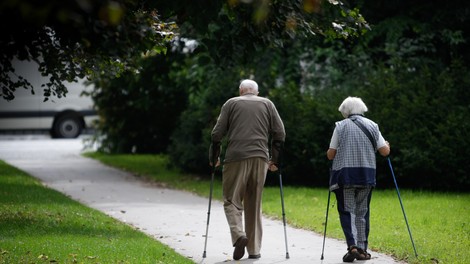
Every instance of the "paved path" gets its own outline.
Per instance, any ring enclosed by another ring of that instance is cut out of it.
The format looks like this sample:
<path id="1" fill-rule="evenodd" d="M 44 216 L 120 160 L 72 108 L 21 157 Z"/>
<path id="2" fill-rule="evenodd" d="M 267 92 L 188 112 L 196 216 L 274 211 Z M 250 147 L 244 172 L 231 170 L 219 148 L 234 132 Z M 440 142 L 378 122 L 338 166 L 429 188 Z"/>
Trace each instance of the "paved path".
<path id="1" fill-rule="evenodd" d="M 55 189 L 88 206 L 94 208 L 135 227 L 175 249 L 178 253 L 191 259 L 196 263 L 290 263 L 294 264 L 313 263 L 342 263 L 342 257 L 345 252 L 345 242 L 327 238 L 323 262 L 320 260 L 323 237 L 315 233 L 290 227 L 287 228 L 288 248 L 290 259 L 286 259 L 286 252 L 283 227 L 282 222 L 268 219 L 263 219 L 264 231 L 262 258 L 258 260 L 249 260 L 245 258 L 239 261 L 231 261 L 232 251 L 228 228 L 221 203 L 214 200 L 212 206 L 206 258 L 202 258 L 204 247 L 207 213 L 208 199 L 185 192 L 167 189 L 142 181 L 127 173 L 105 166 L 94 160 L 82 157 L 83 144 L 81 139 L 69 140 L 52 140 L 44 136 L 34 137 L 0 135 L 0 158 L 38 178 L 51 188 Z M 366 263 L 398 263 L 388 256 L 372 252 L 373 259 Z"/>

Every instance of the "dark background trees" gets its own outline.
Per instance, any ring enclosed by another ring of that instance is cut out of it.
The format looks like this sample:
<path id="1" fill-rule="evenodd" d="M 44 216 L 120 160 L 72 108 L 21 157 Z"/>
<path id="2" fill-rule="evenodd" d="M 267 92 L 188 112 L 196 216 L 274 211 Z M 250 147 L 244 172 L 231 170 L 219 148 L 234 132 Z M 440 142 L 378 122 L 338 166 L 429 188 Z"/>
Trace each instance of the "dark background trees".
<path id="1" fill-rule="evenodd" d="M 16 47 L 11 40 L 21 39 L 30 31 L 8 32 L 0 44 L 8 50 L 2 61 L 12 56 L 42 55 L 48 72 L 58 72 L 54 80 L 84 75 L 89 75 L 97 88 L 93 95 L 102 116 L 99 141 L 103 150 L 113 152 L 168 153 L 174 165 L 188 172 L 205 175 L 209 171 L 207 157 L 210 135 L 221 106 L 229 97 L 236 96 L 240 79 L 253 78 L 260 84 L 260 94 L 274 101 L 285 123 L 287 132 L 283 169 L 287 184 L 327 186 L 329 161 L 324 156 L 336 121 L 342 118 L 337 109 L 342 100 L 349 95 L 362 97 L 370 109 L 366 115 L 378 123 L 384 135 L 392 144 L 392 157 L 399 183 L 404 187 L 449 190 L 467 190 L 470 184 L 468 157 L 469 140 L 469 78 L 468 23 L 470 8 L 465 1 L 351 1 L 335 5 L 336 1 L 252 1 L 248 4 L 237 1 L 212 1 L 204 4 L 200 1 L 174 0 L 151 3 L 136 1 L 96 2 L 91 9 L 72 5 L 65 7 L 82 16 L 83 23 L 54 20 L 40 23 L 32 30 L 53 30 L 60 41 L 59 49 L 68 51 L 35 52 L 27 43 L 39 43 L 27 38 L 24 45 Z M 378 157 L 379 187 L 392 186 L 386 161 Z M 117 10 L 109 6 L 118 7 L 120 20 L 115 25 L 99 10 Z M 21 83 L 17 84 L 2 82 L 3 97 L 8 98 Z M 45 32 L 42 38 L 50 42 L 50 33 Z M 28 20 L 18 22 L 29 30 Z M 57 61 L 50 59 L 54 53 L 59 53 Z M 74 37 L 67 29 L 77 28 Z M 60 67 L 64 62 L 75 67 Z M 169 36 L 178 36 L 169 42 Z M 9 69 L 3 65 L 2 72 Z"/>
<path id="2" fill-rule="evenodd" d="M 327 185 L 329 164 L 324 157 L 335 121 L 342 119 L 336 108 L 347 95 L 361 96 L 371 110 L 366 115 L 378 122 L 385 136 L 392 144 L 392 157 L 399 182 L 405 187 L 446 190 L 468 190 L 470 180 L 466 173 L 469 169 L 466 150 L 470 144 L 468 130 L 469 122 L 464 119 L 470 115 L 469 103 L 468 44 L 469 31 L 465 26 L 468 21 L 469 7 L 463 2 L 453 1 L 445 3 L 424 1 L 403 1 L 387 2 L 357 1 L 362 13 L 370 15 L 371 31 L 358 39 L 345 40 L 318 38 L 298 38 L 292 41 L 285 41 L 282 48 L 266 49 L 251 57 L 249 67 L 244 66 L 230 74 L 227 70 L 225 76 L 209 83 L 205 88 L 213 91 L 202 93 L 203 103 L 193 106 L 180 118 L 180 128 L 175 132 L 172 149 L 179 147 L 180 152 L 169 152 L 175 159 L 175 163 L 192 171 L 207 171 L 206 156 L 209 134 L 221 105 L 228 97 L 236 95 L 236 89 L 239 79 L 247 76 L 247 68 L 259 83 L 262 95 L 267 96 L 275 102 L 286 124 L 287 136 L 285 147 L 284 171 L 287 184 Z M 378 156 L 378 187 L 392 187 L 389 169 L 385 160 Z M 187 125 L 192 125 L 194 130 L 203 131 L 200 137 L 182 139 Z M 214 109 L 211 121 L 207 116 L 191 115 L 200 109 Z M 228 90 L 225 96 L 219 97 L 220 89 Z M 225 78 L 232 79 L 231 85 L 225 87 Z M 199 147 L 184 151 L 187 145 Z M 199 157 L 196 163 L 191 163 L 195 156 Z M 182 153 L 188 153 L 188 159 L 184 159 Z"/>

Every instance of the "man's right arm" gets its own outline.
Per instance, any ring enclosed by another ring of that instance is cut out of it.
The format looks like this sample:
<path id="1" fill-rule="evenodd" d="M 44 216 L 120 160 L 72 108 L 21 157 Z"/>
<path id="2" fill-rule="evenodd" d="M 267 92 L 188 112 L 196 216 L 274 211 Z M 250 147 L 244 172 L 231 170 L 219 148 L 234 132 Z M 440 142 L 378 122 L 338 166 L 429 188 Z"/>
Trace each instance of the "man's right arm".
<path id="1" fill-rule="evenodd" d="M 210 146 L 209 153 L 209 162 L 210 166 L 215 166 L 217 167 L 220 163 L 220 159 L 219 159 L 221 151 L 221 142 L 212 142 Z"/>
<path id="2" fill-rule="evenodd" d="M 221 142 L 227 131 L 228 123 L 228 116 L 226 113 L 226 104 L 224 104 L 221 109 L 221 111 L 216 123 L 212 131 L 211 136 L 211 144 L 209 150 L 209 162 L 212 167 L 215 164 L 217 167 L 219 163 L 219 159 L 221 151 Z"/>

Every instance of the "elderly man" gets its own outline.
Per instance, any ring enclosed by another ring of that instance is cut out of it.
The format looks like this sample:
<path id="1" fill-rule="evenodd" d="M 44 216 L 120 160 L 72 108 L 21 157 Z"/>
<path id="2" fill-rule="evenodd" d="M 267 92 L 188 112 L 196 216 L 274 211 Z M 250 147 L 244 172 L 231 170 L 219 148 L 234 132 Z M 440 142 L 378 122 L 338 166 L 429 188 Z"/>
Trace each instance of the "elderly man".
<path id="1" fill-rule="evenodd" d="M 209 153 L 209 158 L 211 165 L 219 166 L 220 147 L 222 139 L 226 136 L 228 140 L 223 169 L 223 188 L 224 210 L 230 228 L 232 243 L 235 248 L 233 254 L 233 259 L 238 260 L 244 256 L 246 247 L 249 254 L 248 258 L 257 259 L 261 257 L 260 253 L 262 238 L 262 218 L 261 205 L 262 193 L 266 177 L 267 170 L 276 171 L 278 165 L 281 148 L 285 139 L 285 132 L 283 123 L 274 104 L 268 98 L 258 97 L 258 84 L 252 80 L 244 80 L 240 83 L 239 90 L 240 96 L 234 97 L 225 102 L 221 109 L 217 122 L 212 131 L 212 143 Z M 271 155 L 269 155 L 269 141 L 271 137 Z M 245 229 L 243 227 L 242 214 L 244 214 Z"/>
<path id="2" fill-rule="evenodd" d="M 330 182 L 330 190 L 334 192 L 336 196 L 341 225 L 348 245 L 348 251 L 343 258 L 343 262 L 352 262 L 356 260 L 367 260 L 372 258 L 367 251 L 368 245 L 370 204 L 372 189 L 376 183 L 376 159 L 375 154 L 377 150 L 381 155 L 386 156 L 390 153 L 389 143 L 383 138 L 377 124 L 362 115 L 368 110 L 364 102 L 359 97 L 348 97 L 342 103 L 338 109 L 345 119 L 336 123 L 327 154 L 328 159 L 333 160 Z"/>

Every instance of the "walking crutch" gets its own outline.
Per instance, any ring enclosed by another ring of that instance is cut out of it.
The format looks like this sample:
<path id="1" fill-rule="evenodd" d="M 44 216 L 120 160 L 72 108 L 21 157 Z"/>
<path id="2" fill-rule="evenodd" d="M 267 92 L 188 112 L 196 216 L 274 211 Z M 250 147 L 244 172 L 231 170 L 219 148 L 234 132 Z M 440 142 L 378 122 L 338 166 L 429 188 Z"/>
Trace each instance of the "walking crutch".
<path id="1" fill-rule="evenodd" d="M 329 188 L 328 193 L 328 198 L 326 212 L 326 216 L 324 232 L 323 241 L 321 257 L 321 260 L 325 259 L 324 258 L 324 251 L 326 236 L 327 225 L 328 219 L 330 203 L 331 191 Z M 331 166 L 329 170 L 329 175 L 331 175 L 332 171 L 332 170 Z"/>
<path id="2" fill-rule="evenodd" d="M 324 258 L 324 251 L 326 235 L 327 225 L 329 212 L 330 200 L 331 192 L 329 189 L 328 196 L 327 206 L 326 213 L 325 227 L 324 230 L 323 243 L 321 256 L 321 260 L 325 259 Z"/>
<path id="3" fill-rule="evenodd" d="M 280 190 L 281 200 L 282 210 L 282 214 L 284 230 L 285 243 L 286 251 L 286 259 L 288 259 L 290 258 L 288 250 L 287 234 L 286 229 L 286 220 L 285 216 L 284 197 L 283 192 L 282 177 L 281 170 L 279 167 L 279 174 Z"/>
<path id="4" fill-rule="evenodd" d="M 412 236 L 412 235 L 408 222 L 407 218 L 402 201 L 397 183 L 392 166 L 391 161 L 389 157 L 387 157 L 388 162 L 396 188 L 397 193 L 401 207 L 404 217 L 407 227 L 408 231 L 412 244 L 416 258 L 418 255 L 415 246 Z"/>
<path id="5" fill-rule="evenodd" d="M 207 223 L 205 237 L 204 249 L 203 254 L 203 258 L 206 258 L 206 251 L 208 236 L 208 232 L 210 219 L 211 203 L 212 198 L 213 188 L 214 177 L 216 169 L 216 159 L 214 158 L 213 157 L 212 166 L 211 181 L 210 186 L 210 190 L 208 207 L 207 218 Z M 213 152 L 213 156 L 215 156 L 215 152 Z"/>

